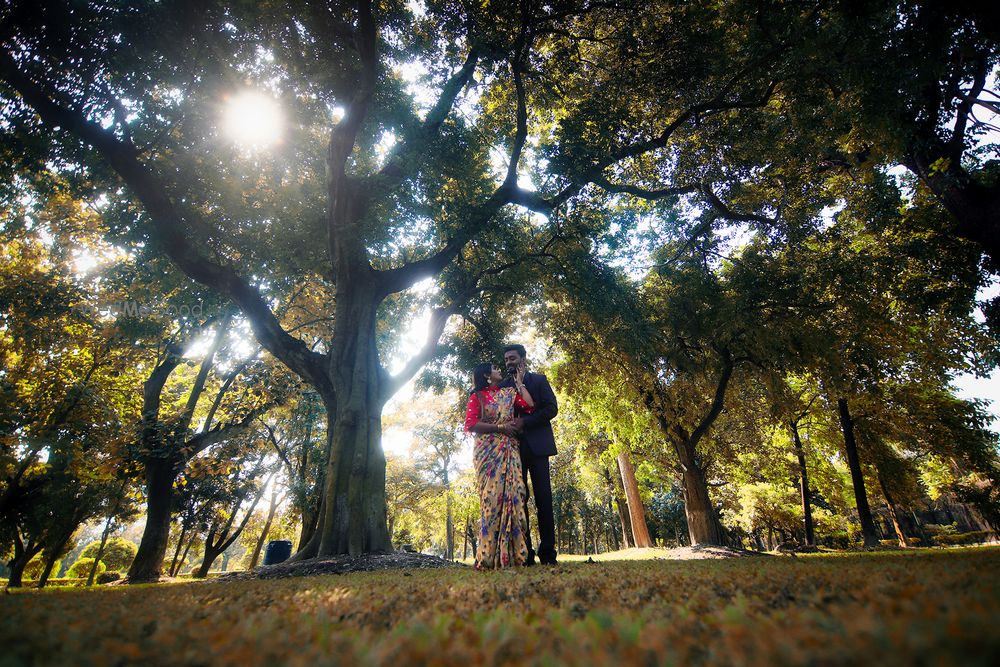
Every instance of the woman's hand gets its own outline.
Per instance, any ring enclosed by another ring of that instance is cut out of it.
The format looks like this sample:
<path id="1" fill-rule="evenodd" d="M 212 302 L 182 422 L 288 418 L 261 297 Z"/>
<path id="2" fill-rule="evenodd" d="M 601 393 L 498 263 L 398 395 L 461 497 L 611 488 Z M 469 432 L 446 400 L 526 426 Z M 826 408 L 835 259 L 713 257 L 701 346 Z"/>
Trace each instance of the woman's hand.
<path id="1" fill-rule="evenodd" d="M 519 389 L 522 385 L 523 387 L 524 377 L 526 372 L 526 368 L 524 364 L 519 364 L 517 367 L 514 378 L 515 384 Z"/>

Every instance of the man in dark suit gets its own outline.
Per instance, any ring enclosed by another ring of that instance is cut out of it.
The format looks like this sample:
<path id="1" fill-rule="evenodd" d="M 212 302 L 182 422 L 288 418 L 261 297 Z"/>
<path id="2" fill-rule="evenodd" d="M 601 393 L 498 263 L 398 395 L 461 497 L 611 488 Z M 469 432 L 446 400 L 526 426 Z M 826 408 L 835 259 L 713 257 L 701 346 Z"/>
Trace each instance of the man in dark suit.
<path id="1" fill-rule="evenodd" d="M 549 458 L 557 453 L 550 421 L 557 415 L 558 409 L 556 397 L 547 379 L 543 374 L 525 372 L 523 381 L 535 404 L 534 411 L 516 416 L 513 425 L 519 433 L 521 464 L 526 489 L 529 475 L 535 500 L 540 541 L 537 552 L 541 564 L 556 565 L 555 536 Z M 518 367 L 526 363 L 525 347 L 515 344 L 504 347 L 504 363 L 511 377 Z M 534 564 L 535 552 L 532 548 L 530 530 L 526 536 L 528 551 L 528 564 Z M 527 504 L 525 510 L 527 518 Z"/>

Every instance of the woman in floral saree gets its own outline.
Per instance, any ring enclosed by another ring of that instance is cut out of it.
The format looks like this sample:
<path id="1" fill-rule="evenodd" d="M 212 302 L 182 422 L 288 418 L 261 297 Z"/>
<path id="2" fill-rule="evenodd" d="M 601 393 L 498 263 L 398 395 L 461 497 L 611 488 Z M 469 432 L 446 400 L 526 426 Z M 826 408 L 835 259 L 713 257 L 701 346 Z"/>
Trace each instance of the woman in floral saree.
<path id="1" fill-rule="evenodd" d="M 486 362 L 477 366 L 474 372 L 475 389 L 468 402 L 465 425 L 465 431 L 475 433 L 474 465 L 476 470 L 481 512 L 479 541 L 476 554 L 476 569 L 493 569 L 526 564 L 527 550 L 524 532 L 527 528 L 525 509 L 526 493 L 521 467 L 517 434 L 510 423 L 515 418 L 515 407 L 523 412 L 532 412 L 534 403 L 523 383 L 524 368 L 520 369 L 514 377 L 514 387 L 501 388 L 502 374 L 498 367 Z"/>

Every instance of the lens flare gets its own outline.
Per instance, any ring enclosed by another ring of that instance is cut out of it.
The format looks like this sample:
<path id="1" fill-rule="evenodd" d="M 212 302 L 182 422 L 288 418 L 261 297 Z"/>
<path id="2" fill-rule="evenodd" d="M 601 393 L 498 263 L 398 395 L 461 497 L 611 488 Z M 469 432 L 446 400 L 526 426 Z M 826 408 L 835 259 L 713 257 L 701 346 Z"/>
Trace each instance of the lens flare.
<path id="1" fill-rule="evenodd" d="M 264 148 L 280 142 L 282 134 L 283 118 L 280 106 L 271 96 L 255 91 L 246 91 L 233 96 L 227 103 L 224 110 L 223 127 L 226 135 L 235 142 L 252 148 Z"/>

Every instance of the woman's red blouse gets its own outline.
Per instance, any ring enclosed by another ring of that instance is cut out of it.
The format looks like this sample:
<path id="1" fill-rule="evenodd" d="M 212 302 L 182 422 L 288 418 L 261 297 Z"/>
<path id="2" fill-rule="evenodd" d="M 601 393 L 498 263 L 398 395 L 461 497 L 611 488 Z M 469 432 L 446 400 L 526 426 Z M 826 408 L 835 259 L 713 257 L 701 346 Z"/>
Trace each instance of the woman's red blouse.
<path id="1" fill-rule="evenodd" d="M 472 393 L 468 402 L 464 427 L 465 432 L 470 432 L 471 427 L 480 421 L 480 402 L 477 398 L 476 393 Z M 534 408 L 528 405 L 526 401 L 522 398 L 519 392 L 516 392 L 514 404 L 523 412 L 528 413 L 533 412 Z M 490 386 L 478 393 L 482 396 L 484 402 L 490 402 L 494 400 L 494 394 L 501 388 L 493 386 Z"/>

